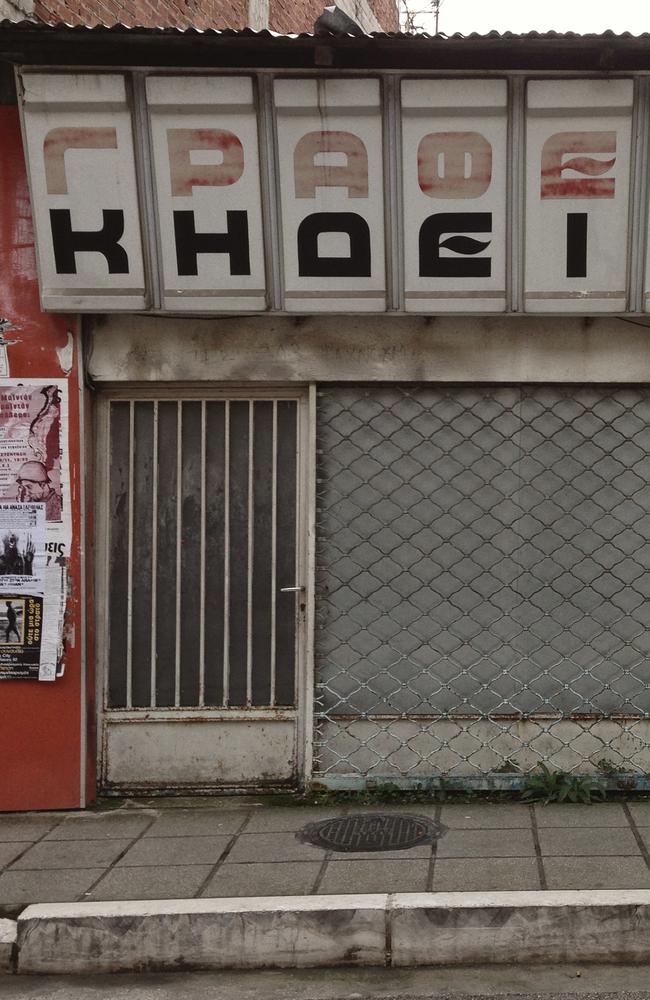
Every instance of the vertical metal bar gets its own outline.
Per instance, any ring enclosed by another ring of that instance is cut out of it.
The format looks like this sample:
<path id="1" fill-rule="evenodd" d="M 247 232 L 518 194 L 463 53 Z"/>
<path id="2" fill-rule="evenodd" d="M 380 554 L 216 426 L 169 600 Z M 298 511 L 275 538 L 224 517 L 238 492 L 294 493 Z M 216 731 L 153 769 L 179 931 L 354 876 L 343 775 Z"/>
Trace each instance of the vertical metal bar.
<path id="1" fill-rule="evenodd" d="M 507 162 L 506 216 L 506 308 L 521 313 L 524 309 L 525 251 L 525 181 L 526 159 L 525 151 L 526 129 L 526 81 L 519 78 L 509 80 Z"/>
<path id="2" fill-rule="evenodd" d="M 150 667 L 151 707 L 156 707 L 157 699 L 156 687 L 157 683 L 157 570 L 158 544 L 158 400 L 153 401 L 153 444 L 152 467 L 152 537 L 151 570 L 152 585 L 151 592 L 151 660 Z"/>
<path id="3" fill-rule="evenodd" d="M 175 640 L 175 689 L 174 701 L 175 707 L 179 707 L 180 703 L 181 638 L 181 589 L 182 585 L 181 574 L 182 528 L 182 409 L 183 403 L 180 399 L 177 403 L 177 494 L 176 517 L 176 588 L 175 595 L 176 599 L 175 612 L 176 625 Z"/>
<path id="4" fill-rule="evenodd" d="M 133 100 L 133 136 L 136 179 L 139 191 L 140 219 L 143 255 L 148 288 L 147 297 L 147 306 L 157 310 L 161 308 L 162 298 L 162 255 L 157 208 L 154 195 L 155 188 L 150 117 L 148 113 L 146 90 L 146 76 L 140 72 L 131 73 Z"/>
<path id="5" fill-rule="evenodd" d="M 635 312 L 644 311 L 646 307 L 645 300 L 645 280 L 647 245 L 648 197 L 648 152 L 649 138 L 648 101 L 650 93 L 650 83 L 647 77 L 634 80 L 634 105 L 632 125 L 630 175 L 631 179 L 628 212 L 628 222 L 627 291 L 628 297 L 627 310 Z"/>
<path id="6" fill-rule="evenodd" d="M 134 419 L 134 403 L 132 399 L 129 403 L 129 475 L 128 498 L 128 535 L 127 580 L 127 626 L 126 699 L 126 708 L 132 708 L 132 633 L 133 611 L 133 531 L 134 509 L 134 492 L 133 485 L 135 460 Z"/>
<path id="7" fill-rule="evenodd" d="M 271 620 L 270 641 L 271 645 L 270 666 L 270 705 L 275 706 L 276 666 L 276 560 L 277 538 L 277 400 L 273 399 L 272 449 L 272 505 L 271 518 L 272 528 L 271 551 Z"/>
<path id="8" fill-rule="evenodd" d="M 73 339 L 78 383 L 77 388 L 77 403 L 79 410 L 79 449 L 82 460 L 79 479 L 80 519 L 80 546 L 81 550 L 80 571 L 80 703 L 80 731 L 79 805 L 83 808 L 86 804 L 87 756 L 88 722 L 87 661 L 87 564 L 86 556 L 88 540 L 87 535 L 88 526 L 87 515 L 87 471 L 89 464 L 86 460 L 86 410 L 82 331 L 79 317 L 74 327 Z"/>
<path id="9" fill-rule="evenodd" d="M 103 467 L 99 462 L 97 467 L 103 471 L 97 478 L 95 497 L 97 509 L 97 526 L 100 533 L 97 539 L 97 551 L 103 553 L 103 584 L 98 610 L 97 652 L 103 666 L 97 677 L 97 694 L 98 704 L 101 708 L 101 717 L 98 721 L 97 732 L 97 750 L 100 780 L 103 786 L 106 780 L 107 764 L 104 735 L 107 726 L 106 715 L 109 704 L 109 672 L 110 666 L 109 647 L 111 553 L 111 540 L 112 522 L 109 498 L 111 479 L 111 457 L 113 445 L 111 430 L 111 415 L 112 403 L 108 400 L 100 400 L 98 412 L 101 430 L 98 439 L 98 456 L 104 455 Z"/>
<path id="10" fill-rule="evenodd" d="M 248 450 L 248 495 L 247 528 L 248 533 L 247 544 L 248 559 L 247 572 L 247 630 L 246 663 L 246 703 L 248 707 L 252 704 L 252 619 L 253 575 L 254 542 L 253 529 L 253 516 L 254 512 L 253 495 L 254 460 L 254 401 L 250 398 L 249 403 Z"/>
<path id="11" fill-rule="evenodd" d="M 386 76 L 382 82 L 383 106 L 383 147 L 385 235 L 386 303 L 387 310 L 399 310 L 403 308 L 403 275 L 404 245 L 402 199 L 402 162 L 400 80 L 398 77 Z"/>
<path id="12" fill-rule="evenodd" d="M 260 129 L 259 134 L 261 191 L 266 250 L 265 254 L 268 286 L 267 299 L 271 309 L 282 309 L 284 305 L 284 281 L 283 240 L 280 207 L 279 158 L 277 144 L 277 132 L 273 91 L 274 80 L 270 74 L 260 73 L 257 78 Z"/>
<path id="13" fill-rule="evenodd" d="M 230 400 L 225 400 L 224 429 L 224 606 L 223 613 L 224 617 L 223 638 L 223 706 L 228 708 L 230 695 L 229 688 L 229 675 L 230 671 L 229 656 L 229 630 L 230 578 L 230 527 L 229 523 L 230 511 Z"/>
<path id="14" fill-rule="evenodd" d="M 300 489 L 297 510 L 298 523 L 297 528 L 300 577 L 305 587 L 304 599 L 305 613 L 300 616 L 299 638 L 297 656 L 297 688 L 298 696 L 297 735 L 299 780 L 304 787 L 312 778 L 315 704 L 314 699 L 315 584 L 316 552 L 316 473 L 317 445 L 316 438 L 317 392 L 315 384 L 310 384 L 308 399 L 299 403 L 298 455 L 299 483 Z"/>
<path id="15" fill-rule="evenodd" d="M 206 412 L 206 400 L 201 401 L 201 462 L 200 475 L 201 479 L 200 488 L 200 596 L 199 649 L 199 706 L 203 707 L 205 703 L 205 596 L 206 592 L 205 583 L 206 553 Z"/>

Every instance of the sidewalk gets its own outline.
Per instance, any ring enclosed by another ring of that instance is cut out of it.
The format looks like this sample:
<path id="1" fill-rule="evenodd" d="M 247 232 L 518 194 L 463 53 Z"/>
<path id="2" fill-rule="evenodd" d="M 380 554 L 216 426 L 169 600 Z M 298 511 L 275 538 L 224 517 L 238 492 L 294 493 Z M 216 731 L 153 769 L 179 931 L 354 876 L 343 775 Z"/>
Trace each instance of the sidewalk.
<path id="1" fill-rule="evenodd" d="M 223 799 L 126 801 L 117 808 L 79 813 L 8 814 L 0 817 L 0 917 L 15 917 L 30 903 L 367 893 L 543 890 L 650 889 L 650 800 L 599 804 L 534 806 L 489 803 L 320 808 L 275 806 L 237 797 Z M 346 813 L 397 812 L 436 818 L 447 829 L 437 842 L 399 851 L 351 854 L 328 851 L 300 842 L 295 835 L 308 823 Z"/>

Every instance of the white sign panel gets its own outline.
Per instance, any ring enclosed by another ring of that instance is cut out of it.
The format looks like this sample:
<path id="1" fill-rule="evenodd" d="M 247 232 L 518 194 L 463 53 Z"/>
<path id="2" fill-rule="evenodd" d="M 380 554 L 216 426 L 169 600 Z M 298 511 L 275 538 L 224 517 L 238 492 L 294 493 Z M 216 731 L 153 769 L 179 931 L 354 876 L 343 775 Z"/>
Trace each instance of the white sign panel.
<path id="1" fill-rule="evenodd" d="M 383 311 L 386 307 L 383 153 L 380 82 L 376 79 L 303 79 L 284 79 L 275 82 L 279 155 L 282 167 L 279 173 L 286 310 L 300 312 Z"/>
<path id="2" fill-rule="evenodd" d="M 528 312 L 620 312 L 626 309 L 626 289 L 631 126 L 633 95 L 632 80 L 605 80 L 535 81 L 528 84 L 528 102 L 526 148 L 527 177 L 526 192 L 525 305 Z"/>
<path id="3" fill-rule="evenodd" d="M 141 310 L 147 306 L 134 160 L 131 116 L 127 103 L 125 78 L 121 75 L 53 75 L 30 73 L 23 77 L 24 118 L 43 307 L 50 310 L 94 309 L 98 311 Z"/>
<path id="4" fill-rule="evenodd" d="M 22 99 L 43 308 L 54 311 L 140 311 L 227 315 L 277 310 L 295 314 L 381 312 L 394 307 L 420 314 L 528 312 L 558 314 L 621 313 L 650 306 L 650 261 L 631 260 L 630 248 L 648 246 L 647 143 L 639 143 L 632 158 L 632 120 L 646 115 L 630 77 L 530 80 L 526 85 L 526 107 L 508 107 L 508 81 L 502 78 L 402 79 L 399 83 L 400 108 L 393 103 L 398 86 L 384 86 L 380 76 L 274 78 L 272 100 L 258 100 L 255 75 L 147 74 L 143 104 L 130 108 L 141 92 L 124 73 L 49 74 L 25 71 Z M 139 220 L 147 242 L 144 257 Z"/>
<path id="5" fill-rule="evenodd" d="M 254 103 L 253 80 L 249 77 L 154 77 L 147 79 L 147 98 L 150 110 L 163 278 L 163 306 L 168 311 L 258 311 L 267 308 L 256 108 Z"/>
<path id="6" fill-rule="evenodd" d="M 507 84 L 505 80 L 408 80 L 401 83 L 404 228 L 405 308 L 407 312 L 504 311 L 506 307 L 506 166 L 507 144 Z"/>

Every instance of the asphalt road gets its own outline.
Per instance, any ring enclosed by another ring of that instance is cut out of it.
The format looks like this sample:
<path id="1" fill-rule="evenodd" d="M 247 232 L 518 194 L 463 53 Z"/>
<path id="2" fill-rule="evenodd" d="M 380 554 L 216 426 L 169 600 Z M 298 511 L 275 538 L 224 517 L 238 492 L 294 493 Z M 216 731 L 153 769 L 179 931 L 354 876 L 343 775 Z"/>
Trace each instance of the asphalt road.
<path id="1" fill-rule="evenodd" d="M 509 1000 L 650 1000 L 650 965 L 577 965 L 573 966 L 494 966 L 463 969 L 347 970 L 341 969 L 258 972 L 176 973 L 161 975 L 61 976 L 0 976 L 0 1000 L 477 1000 L 506 995 Z"/>

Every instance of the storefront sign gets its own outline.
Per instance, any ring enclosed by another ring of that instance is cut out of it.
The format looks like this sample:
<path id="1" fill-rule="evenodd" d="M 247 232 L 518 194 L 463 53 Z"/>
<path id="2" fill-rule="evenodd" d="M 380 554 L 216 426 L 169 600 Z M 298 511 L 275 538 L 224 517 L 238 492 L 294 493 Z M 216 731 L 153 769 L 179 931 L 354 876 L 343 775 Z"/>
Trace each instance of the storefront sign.
<path id="1" fill-rule="evenodd" d="M 636 182 L 648 165 L 631 150 L 634 87 L 632 79 L 528 81 L 525 113 L 510 107 L 506 79 L 406 79 L 390 83 L 379 78 L 276 78 L 263 101 L 253 76 L 148 76 L 141 103 L 135 107 L 130 79 L 122 74 L 77 75 L 28 73 L 23 76 L 23 111 L 44 308 L 50 310 L 230 313 L 272 310 L 304 313 L 402 310 L 414 313 L 527 311 L 589 313 L 641 311 L 646 291 L 636 286 L 630 253 L 641 251 L 648 211 L 640 202 L 646 184 Z"/>

